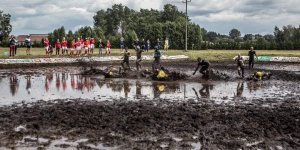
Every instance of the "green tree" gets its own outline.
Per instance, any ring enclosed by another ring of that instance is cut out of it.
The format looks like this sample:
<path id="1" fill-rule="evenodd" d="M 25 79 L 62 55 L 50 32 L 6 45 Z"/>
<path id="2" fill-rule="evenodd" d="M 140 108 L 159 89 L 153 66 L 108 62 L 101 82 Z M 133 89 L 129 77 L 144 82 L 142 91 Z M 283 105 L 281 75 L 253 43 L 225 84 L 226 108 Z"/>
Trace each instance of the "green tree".
<path id="1" fill-rule="evenodd" d="M 229 33 L 230 38 L 234 39 L 240 37 L 241 35 L 240 31 L 237 29 L 232 29 Z"/>
<path id="2" fill-rule="evenodd" d="M 11 15 L 9 14 L 4 14 L 3 11 L 0 11 L 0 44 L 3 46 L 5 46 L 6 43 L 9 35 L 12 30 L 12 25 L 11 27 L 10 21 Z"/>

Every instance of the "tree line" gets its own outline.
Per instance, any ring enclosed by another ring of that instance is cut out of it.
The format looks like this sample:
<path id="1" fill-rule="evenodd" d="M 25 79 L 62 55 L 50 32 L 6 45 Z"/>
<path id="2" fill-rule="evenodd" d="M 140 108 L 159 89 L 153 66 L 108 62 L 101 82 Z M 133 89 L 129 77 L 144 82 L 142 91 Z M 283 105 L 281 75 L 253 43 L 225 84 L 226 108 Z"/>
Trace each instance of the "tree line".
<path id="1" fill-rule="evenodd" d="M 76 32 L 70 31 L 66 32 L 63 26 L 54 30 L 48 34 L 49 41 L 53 44 L 56 39 L 61 39 L 65 36 L 69 43 L 73 39 L 80 37 L 85 38 L 90 37 L 94 37 L 96 42 L 97 47 L 100 38 L 103 41 L 110 40 L 113 48 L 118 48 L 121 36 L 125 38 L 125 45 L 130 48 L 132 48 L 132 44 L 136 39 L 140 39 L 150 40 L 153 47 L 158 38 L 162 41 L 167 38 L 169 39 L 169 43 L 170 49 L 184 49 L 185 45 L 185 25 L 186 21 L 185 14 L 179 10 L 176 6 L 167 3 L 161 11 L 152 9 L 142 9 L 136 11 L 120 4 L 116 4 L 109 8 L 97 11 L 93 17 L 94 23 L 94 27 L 87 26 L 79 28 Z M 230 30 L 228 35 L 220 34 L 213 31 L 208 31 L 204 28 L 200 28 L 200 26 L 194 23 L 188 18 L 188 49 L 226 49 L 230 50 L 241 49 L 249 49 L 252 45 L 256 49 L 277 50 L 275 49 L 290 50 L 300 50 L 300 27 L 295 27 L 290 25 L 284 26 L 281 29 L 276 26 L 273 34 L 268 34 L 264 35 L 258 34 L 246 34 L 242 36 L 240 31 L 237 29 Z M 0 10 L 0 19 L 1 23 L 0 34 L 0 44 L 4 46 L 11 31 L 10 18 L 10 14 L 4 14 Z M 43 45 L 41 41 L 35 41 L 34 45 L 39 46 Z"/>

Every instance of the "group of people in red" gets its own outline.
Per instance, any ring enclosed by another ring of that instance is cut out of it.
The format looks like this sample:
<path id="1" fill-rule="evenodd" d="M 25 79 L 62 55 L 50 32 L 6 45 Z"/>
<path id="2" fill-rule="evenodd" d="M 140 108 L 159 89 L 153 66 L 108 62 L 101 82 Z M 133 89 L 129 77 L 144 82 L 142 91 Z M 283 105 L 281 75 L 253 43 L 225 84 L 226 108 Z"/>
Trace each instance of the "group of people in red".
<path id="1" fill-rule="evenodd" d="M 77 38 L 77 40 L 73 39 L 68 45 L 67 41 L 64 36 L 61 41 L 58 38 L 56 41 L 53 45 L 49 42 L 48 38 L 43 39 L 44 47 L 47 57 L 52 55 L 54 50 L 52 49 L 55 49 L 55 54 L 56 56 L 60 55 L 60 49 L 63 55 L 78 56 L 92 54 L 94 53 L 95 45 L 95 41 L 93 37 L 91 38 L 89 37 L 84 40 L 82 39 L 84 38 Z M 106 54 L 110 55 L 110 51 L 111 45 L 109 40 L 107 40 L 106 44 L 103 43 L 101 39 L 99 41 L 99 55 L 102 56 L 102 49 L 105 48 L 106 48 Z"/>

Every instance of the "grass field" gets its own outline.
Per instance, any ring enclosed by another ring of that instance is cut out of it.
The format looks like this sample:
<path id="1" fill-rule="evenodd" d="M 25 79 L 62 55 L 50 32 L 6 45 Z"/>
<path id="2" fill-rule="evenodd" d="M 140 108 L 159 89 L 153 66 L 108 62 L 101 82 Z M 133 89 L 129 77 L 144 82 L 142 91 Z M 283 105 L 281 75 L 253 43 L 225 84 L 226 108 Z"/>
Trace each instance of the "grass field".
<path id="1" fill-rule="evenodd" d="M 232 60 L 233 57 L 240 53 L 242 55 L 247 55 L 248 51 L 249 50 L 190 50 L 186 52 L 182 50 L 170 50 L 166 51 L 162 50 L 162 54 L 167 55 L 186 55 L 190 57 L 190 59 L 194 60 L 198 57 L 204 58 L 210 60 Z M 258 56 L 281 56 L 296 57 L 300 57 L 300 50 L 256 50 Z M 26 55 L 25 48 L 18 48 L 17 51 L 17 55 L 13 58 L 33 58 L 46 57 L 43 48 L 32 48 L 31 50 L 31 54 L 33 55 L 27 56 Z M 9 49 L 7 48 L 0 48 L 0 58 L 9 58 Z M 120 50 L 118 49 L 112 49 L 111 54 L 113 56 L 121 56 L 122 54 Z M 145 52 L 142 54 L 147 55 L 153 55 L 153 50 L 148 51 L 150 52 Z M 135 55 L 134 49 L 130 49 L 131 55 Z M 98 48 L 93 51 L 97 54 L 93 54 L 96 56 L 98 55 Z M 55 57 L 57 56 L 53 56 L 51 57 Z"/>

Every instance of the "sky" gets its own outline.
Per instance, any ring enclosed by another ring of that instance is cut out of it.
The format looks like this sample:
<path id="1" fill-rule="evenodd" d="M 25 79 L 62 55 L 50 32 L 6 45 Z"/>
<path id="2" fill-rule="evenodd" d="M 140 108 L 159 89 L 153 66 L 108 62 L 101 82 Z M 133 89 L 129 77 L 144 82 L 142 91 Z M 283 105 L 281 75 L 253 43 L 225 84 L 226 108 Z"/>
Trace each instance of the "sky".
<path id="1" fill-rule="evenodd" d="M 178 7 L 179 11 L 185 11 L 185 4 L 180 0 L 82 0 L 78 1 L 72 0 L 0 0 L 0 10 L 1 10 L 12 15 L 11 22 L 13 29 L 12 34 L 16 35 L 27 34 L 48 33 L 59 27 L 64 26 L 67 31 L 70 30 L 74 31 L 83 26 L 93 26 L 93 17 L 98 10 L 110 8 L 114 4 L 123 4 L 134 10 L 147 9 L 155 9 L 162 10 L 165 4 L 172 4 Z M 300 26 L 300 0 L 192 0 L 188 5 L 188 14 L 192 21 L 193 22 L 208 30 L 223 34 L 228 34 L 231 29 L 235 28 L 241 31 L 242 34 L 253 33 L 266 34 L 273 33 L 275 26 L 281 27 L 287 25 Z"/>

